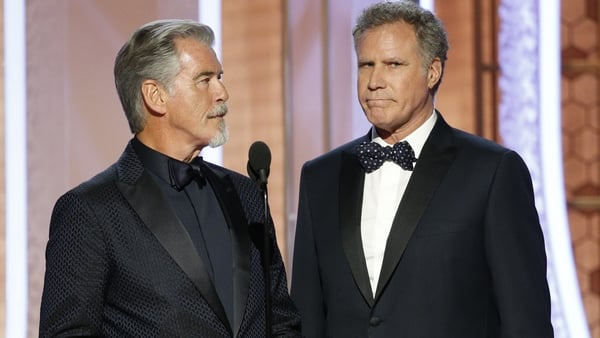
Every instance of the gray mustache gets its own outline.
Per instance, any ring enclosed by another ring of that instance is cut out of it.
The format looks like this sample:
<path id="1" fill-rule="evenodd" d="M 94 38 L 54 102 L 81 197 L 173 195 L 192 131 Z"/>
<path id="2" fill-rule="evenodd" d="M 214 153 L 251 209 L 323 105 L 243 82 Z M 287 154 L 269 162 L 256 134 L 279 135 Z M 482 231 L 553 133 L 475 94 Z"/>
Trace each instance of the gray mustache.
<path id="1" fill-rule="evenodd" d="M 228 108 L 226 104 L 224 103 L 219 103 L 208 113 L 208 117 L 214 117 L 221 116 L 227 114 L 228 110 Z"/>

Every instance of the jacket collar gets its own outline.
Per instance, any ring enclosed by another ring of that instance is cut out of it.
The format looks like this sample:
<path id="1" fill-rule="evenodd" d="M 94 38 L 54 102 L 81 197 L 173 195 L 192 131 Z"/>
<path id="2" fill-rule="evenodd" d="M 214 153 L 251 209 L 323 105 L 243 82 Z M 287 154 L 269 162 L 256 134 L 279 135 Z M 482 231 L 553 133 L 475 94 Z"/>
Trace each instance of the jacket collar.
<path id="1" fill-rule="evenodd" d="M 169 205 L 159 188 L 145 169 L 134 148 L 130 142 L 117 163 L 118 187 L 123 195 L 145 224 L 173 259 L 192 281 L 202 296 L 207 302 L 226 327 L 230 327 L 224 310 L 208 272 L 208 266 L 198 255 L 191 238 Z M 234 320 L 233 327 L 236 335 L 239 330 L 248 298 L 250 274 L 250 241 L 248 233 L 248 223 L 240 200 L 228 175 L 222 171 L 218 171 L 216 166 L 206 166 L 207 179 L 213 188 L 230 229 L 232 238 L 234 275 Z"/>

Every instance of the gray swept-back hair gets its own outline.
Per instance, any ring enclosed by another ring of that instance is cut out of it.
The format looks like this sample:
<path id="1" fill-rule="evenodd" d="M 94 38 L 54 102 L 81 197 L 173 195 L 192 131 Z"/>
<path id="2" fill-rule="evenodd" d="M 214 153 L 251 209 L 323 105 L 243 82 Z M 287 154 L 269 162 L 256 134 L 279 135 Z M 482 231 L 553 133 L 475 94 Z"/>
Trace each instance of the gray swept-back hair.
<path id="1" fill-rule="evenodd" d="M 145 123 L 145 118 L 142 106 L 141 85 L 144 80 L 151 79 L 158 81 L 169 91 L 171 90 L 172 82 L 179 71 L 178 52 L 175 45 L 175 40 L 179 38 L 192 38 L 212 47 L 214 42 L 214 33 L 210 27 L 192 20 L 183 20 L 173 19 L 171 20 L 161 20 L 150 22 L 138 28 L 118 52 L 115 60 L 114 71 L 115 85 L 132 133 L 137 133 L 143 130 Z"/>
<path id="2" fill-rule="evenodd" d="M 442 73 L 438 82 L 432 89 L 434 96 L 441 82 L 444 71 L 449 45 L 447 37 L 447 33 L 441 21 L 434 14 L 415 3 L 410 1 L 387 1 L 374 4 L 364 9 L 357 19 L 357 20 L 352 32 L 355 46 L 355 49 L 365 32 L 383 25 L 399 22 L 404 22 L 410 25 L 414 28 L 419 45 L 421 54 L 422 62 L 426 71 L 436 57 L 441 60 L 442 69 Z"/>

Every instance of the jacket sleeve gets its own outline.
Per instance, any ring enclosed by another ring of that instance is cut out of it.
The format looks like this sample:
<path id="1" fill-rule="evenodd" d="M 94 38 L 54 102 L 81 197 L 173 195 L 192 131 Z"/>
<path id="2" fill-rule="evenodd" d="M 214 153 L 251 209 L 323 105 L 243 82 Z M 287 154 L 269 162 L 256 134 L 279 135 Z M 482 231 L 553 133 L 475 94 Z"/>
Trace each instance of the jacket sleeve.
<path id="1" fill-rule="evenodd" d="M 271 283 L 272 307 L 272 337 L 302 337 L 300 333 L 300 315 L 295 305 L 290 297 L 289 290 L 287 284 L 287 277 L 285 269 L 275 236 L 274 228 L 271 223 L 272 256 L 271 267 L 272 278 Z"/>
<path id="2" fill-rule="evenodd" d="M 272 337 L 302 337 L 300 331 L 300 316 L 296 307 L 290 297 L 285 266 L 277 243 L 275 229 L 272 217 L 265 207 L 265 200 L 254 182 L 244 176 L 233 174 L 234 186 L 237 186 L 250 228 L 250 236 L 260 256 L 259 260 L 264 260 L 264 234 L 265 210 L 267 214 L 268 242 L 270 262 L 270 270 L 271 330 Z M 264 272 L 261 261 L 260 296 L 262 302 L 264 295 L 263 280 Z M 264 329 L 264 318 L 261 314 L 261 319 L 255 319 L 255 323 L 260 323 L 261 329 Z M 260 309 L 265 309 L 261 304 Z"/>
<path id="3" fill-rule="evenodd" d="M 102 232 L 92 208 L 76 194 L 67 193 L 58 200 L 53 211 L 50 224 L 49 238 L 46 249 L 46 267 L 40 314 L 39 337 L 46 337 L 99 336 L 99 324 L 101 320 L 103 295 L 106 284 L 107 268 L 107 263 Z"/>
<path id="4" fill-rule="evenodd" d="M 316 252 L 311 219 L 310 202 L 308 194 L 308 185 L 305 166 L 301 173 L 298 212 L 296 228 L 293 261 L 293 267 L 291 287 L 291 295 L 299 310 L 302 317 L 302 332 L 308 337 L 314 338 L 325 337 L 324 306 L 318 257 Z"/>
<path id="5" fill-rule="evenodd" d="M 529 172 L 523 160 L 513 151 L 505 153 L 498 167 L 490 190 L 485 219 L 485 236 L 486 254 L 493 281 L 495 297 L 499 311 L 502 337 L 553 337 L 553 331 L 550 319 L 550 298 L 546 275 L 547 263 L 543 235 L 535 205 L 533 189 Z"/>

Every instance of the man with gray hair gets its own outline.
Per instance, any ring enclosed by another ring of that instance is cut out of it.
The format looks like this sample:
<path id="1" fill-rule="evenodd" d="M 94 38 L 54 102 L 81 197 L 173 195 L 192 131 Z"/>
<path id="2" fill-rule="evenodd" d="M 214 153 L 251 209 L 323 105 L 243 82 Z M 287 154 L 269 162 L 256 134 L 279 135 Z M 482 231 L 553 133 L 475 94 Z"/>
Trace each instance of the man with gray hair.
<path id="1" fill-rule="evenodd" d="M 301 314 L 303 334 L 312 338 L 368 337 L 373 338 L 549 338 L 554 335 L 550 319 L 550 299 L 546 276 L 546 260 L 543 236 L 534 203 L 532 184 L 528 170 L 518 154 L 495 143 L 450 127 L 434 105 L 434 97 L 441 81 L 447 57 L 448 43 L 444 26 L 432 13 L 411 2 L 379 2 L 365 9 L 359 17 L 353 32 L 357 64 L 357 89 L 359 102 L 372 127 L 367 134 L 306 163 L 301 171 L 299 204 L 294 250 L 291 294 Z"/>
<path id="2" fill-rule="evenodd" d="M 46 269 L 41 308 L 40 337 L 265 337 L 269 331 L 275 337 L 299 337 L 300 318 L 288 294 L 285 269 L 277 246 L 271 217 L 264 214 L 265 206 L 258 185 L 245 176 L 202 160 L 198 153 L 206 146 L 217 147 L 227 140 L 226 116 L 228 93 L 222 81 L 223 70 L 212 47 L 214 35 L 210 27 L 188 20 L 162 20 L 149 23 L 139 28 L 117 54 L 114 69 L 116 88 L 131 130 L 134 135 L 117 162 L 101 173 L 69 191 L 59 198 L 53 210 L 46 252 Z M 263 271 L 263 244 L 250 235 L 251 226 L 269 232 L 271 266 Z M 265 271 L 270 271 L 269 280 L 265 281 Z M 273 311 L 266 311 L 269 302 Z"/>

